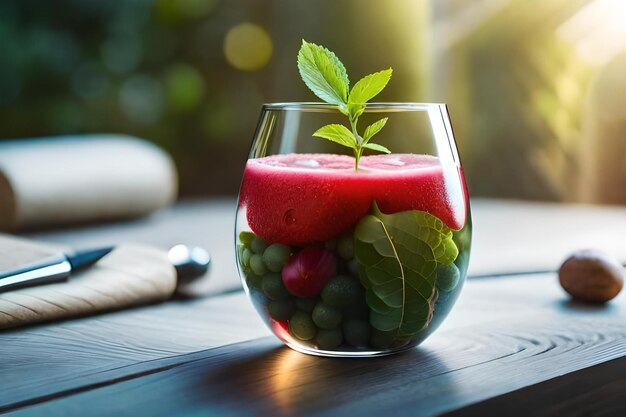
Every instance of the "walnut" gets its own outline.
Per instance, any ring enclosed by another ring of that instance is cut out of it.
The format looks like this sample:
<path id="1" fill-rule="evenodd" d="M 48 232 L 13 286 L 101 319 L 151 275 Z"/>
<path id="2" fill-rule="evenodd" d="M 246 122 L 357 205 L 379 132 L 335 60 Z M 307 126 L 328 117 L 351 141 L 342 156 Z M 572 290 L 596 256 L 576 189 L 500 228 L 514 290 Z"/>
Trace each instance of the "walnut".
<path id="1" fill-rule="evenodd" d="M 575 299 L 590 302 L 606 302 L 616 297 L 623 287 L 623 275 L 622 266 L 613 258 L 599 251 L 593 250 L 581 250 L 575 252 L 566 259 L 559 269 L 559 280 L 562 287 Z"/>

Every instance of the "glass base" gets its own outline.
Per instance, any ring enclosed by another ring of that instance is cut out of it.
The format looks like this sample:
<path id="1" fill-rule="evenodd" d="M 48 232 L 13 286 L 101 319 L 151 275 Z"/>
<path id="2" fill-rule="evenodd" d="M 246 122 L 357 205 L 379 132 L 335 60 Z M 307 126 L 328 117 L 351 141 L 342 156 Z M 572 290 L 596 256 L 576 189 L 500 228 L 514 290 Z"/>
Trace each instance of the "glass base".
<path id="1" fill-rule="evenodd" d="M 415 345 L 411 345 L 389 350 L 365 350 L 343 351 L 321 350 L 322 349 L 307 348 L 300 345 L 284 341 L 285 345 L 298 352 L 314 356 L 340 358 L 356 358 L 379 357 L 387 356 L 406 351 L 415 348 Z"/>

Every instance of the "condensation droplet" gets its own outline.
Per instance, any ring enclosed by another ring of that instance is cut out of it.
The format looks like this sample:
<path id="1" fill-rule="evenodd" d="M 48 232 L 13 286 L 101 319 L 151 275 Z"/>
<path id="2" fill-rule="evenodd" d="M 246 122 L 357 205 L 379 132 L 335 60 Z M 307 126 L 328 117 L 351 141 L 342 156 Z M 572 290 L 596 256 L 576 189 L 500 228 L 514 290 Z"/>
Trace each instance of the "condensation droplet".
<path id="1" fill-rule="evenodd" d="M 296 217 L 295 216 L 295 210 L 293 209 L 288 209 L 283 215 L 283 222 L 288 226 L 296 223 L 297 221 Z"/>

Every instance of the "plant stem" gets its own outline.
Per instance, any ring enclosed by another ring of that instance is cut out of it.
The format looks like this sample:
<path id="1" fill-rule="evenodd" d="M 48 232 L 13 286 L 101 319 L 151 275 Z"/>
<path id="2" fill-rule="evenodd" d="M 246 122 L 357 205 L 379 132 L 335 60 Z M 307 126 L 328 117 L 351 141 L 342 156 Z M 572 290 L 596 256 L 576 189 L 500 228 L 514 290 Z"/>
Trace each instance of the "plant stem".
<path id="1" fill-rule="evenodd" d="M 358 167 L 360 158 L 362 153 L 362 138 L 358 135 L 357 130 L 358 117 L 355 118 L 349 117 L 349 119 L 352 130 L 353 135 L 355 139 L 356 146 L 354 150 L 355 158 L 355 171 L 358 171 Z"/>

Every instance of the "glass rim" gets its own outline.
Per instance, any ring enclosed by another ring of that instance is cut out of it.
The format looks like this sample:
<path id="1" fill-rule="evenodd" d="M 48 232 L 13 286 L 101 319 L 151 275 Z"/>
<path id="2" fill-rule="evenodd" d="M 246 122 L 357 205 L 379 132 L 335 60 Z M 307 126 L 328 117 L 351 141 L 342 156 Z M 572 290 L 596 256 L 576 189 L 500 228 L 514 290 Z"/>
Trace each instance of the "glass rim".
<path id="1" fill-rule="evenodd" d="M 445 103 L 425 102 L 372 102 L 370 103 L 366 103 L 365 111 L 372 110 L 401 110 L 426 111 L 448 107 Z M 261 106 L 263 110 L 272 110 L 276 111 L 285 110 L 337 110 L 338 112 L 339 107 L 338 105 L 321 102 L 276 102 L 272 103 L 265 103 Z"/>

